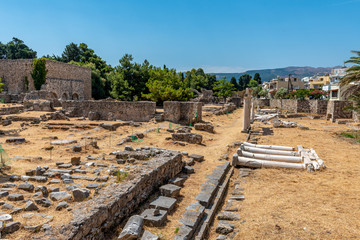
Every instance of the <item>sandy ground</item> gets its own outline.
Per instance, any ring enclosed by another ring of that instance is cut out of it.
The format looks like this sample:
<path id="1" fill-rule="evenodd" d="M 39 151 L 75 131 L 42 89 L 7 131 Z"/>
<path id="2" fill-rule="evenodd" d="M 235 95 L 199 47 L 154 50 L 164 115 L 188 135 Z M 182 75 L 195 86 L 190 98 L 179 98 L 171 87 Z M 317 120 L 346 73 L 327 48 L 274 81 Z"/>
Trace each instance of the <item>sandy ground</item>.
<path id="1" fill-rule="evenodd" d="M 235 223 L 236 227 L 239 232 L 235 239 L 360 239 L 360 210 L 359 206 L 360 200 L 360 144 L 338 136 L 340 132 L 350 130 L 344 125 L 333 124 L 324 120 L 310 120 L 306 118 L 288 119 L 294 121 L 310 128 L 310 130 L 302 130 L 298 128 L 273 128 L 269 125 L 256 123 L 254 127 L 263 131 L 258 140 L 258 144 L 266 144 L 290 146 L 302 145 L 307 148 L 313 148 L 324 161 L 327 167 L 325 171 L 310 173 L 304 171 L 280 169 L 257 169 L 239 185 L 244 188 L 245 200 L 240 205 L 241 220 Z M 216 239 L 215 224 L 209 239 Z M 236 174 L 234 174 L 233 183 L 236 179 Z M 232 183 L 230 190 L 234 188 Z"/>

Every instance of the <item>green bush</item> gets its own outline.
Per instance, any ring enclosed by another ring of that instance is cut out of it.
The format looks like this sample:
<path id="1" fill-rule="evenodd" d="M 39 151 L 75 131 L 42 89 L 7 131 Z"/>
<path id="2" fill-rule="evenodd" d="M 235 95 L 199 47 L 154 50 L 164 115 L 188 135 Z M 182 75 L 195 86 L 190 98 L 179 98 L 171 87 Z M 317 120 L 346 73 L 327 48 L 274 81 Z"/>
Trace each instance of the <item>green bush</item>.
<path id="1" fill-rule="evenodd" d="M 31 73 L 31 75 L 34 81 L 34 87 L 36 90 L 40 90 L 42 85 L 44 84 L 46 80 L 46 76 L 48 71 L 46 68 L 46 60 L 45 58 L 35 59 L 34 61 L 32 65 L 33 65 L 33 69 Z"/>

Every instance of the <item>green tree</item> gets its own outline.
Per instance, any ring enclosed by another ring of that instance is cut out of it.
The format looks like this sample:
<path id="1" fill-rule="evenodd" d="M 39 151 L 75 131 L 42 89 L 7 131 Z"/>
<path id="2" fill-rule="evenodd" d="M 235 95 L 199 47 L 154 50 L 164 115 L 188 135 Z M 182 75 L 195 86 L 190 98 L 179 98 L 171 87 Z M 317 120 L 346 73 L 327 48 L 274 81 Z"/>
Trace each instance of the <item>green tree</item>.
<path id="1" fill-rule="evenodd" d="M 241 76 L 240 75 L 239 82 L 239 90 L 241 91 L 246 89 L 251 79 L 251 76 L 249 74 L 245 74 Z"/>
<path id="2" fill-rule="evenodd" d="M 216 82 L 216 76 L 208 74 L 205 74 L 205 73 L 202 68 L 198 68 L 200 69 L 192 69 L 191 71 L 187 71 L 186 73 L 185 80 L 187 84 L 187 87 L 190 88 L 195 89 L 200 91 L 202 88 L 207 89 L 212 89 L 214 82 Z"/>
<path id="3" fill-rule="evenodd" d="M 286 97 L 288 91 L 287 90 L 286 88 L 280 88 L 275 94 L 275 98 L 277 99 L 281 99 L 285 98 L 285 95 Z"/>
<path id="4" fill-rule="evenodd" d="M 237 82 L 236 78 L 233 76 L 230 81 L 231 84 L 233 84 L 235 89 L 238 90 L 239 90 L 239 84 Z"/>
<path id="5" fill-rule="evenodd" d="M 71 61 L 80 62 L 81 58 L 81 51 L 77 44 L 73 43 L 68 44 L 65 48 L 63 52 L 61 57 L 62 61 L 67 63 Z"/>
<path id="6" fill-rule="evenodd" d="M 225 102 L 226 98 L 232 96 L 233 92 L 236 90 L 233 84 L 228 81 L 227 82 L 225 78 L 215 83 L 215 85 L 213 89 L 215 93 L 216 96 L 221 97 L 224 99 Z"/>
<path id="7" fill-rule="evenodd" d="M 351 57 L 350 59 L 345 62 L 346 63 L 350 63 L 354 64 L 354 65 L 347 69 L 346 72 L 347 74 L 341 79 L 340 84 L 341 87 L 347 86 L 346 90 L 341 94 L 345 96 L 354 95 L 360 94 L 360 51 L 352 51 L 356 56 Z"/>
<path id="8" fill-rule="evenodd" d="M 155 101 L 158 103 L 162 103 L 165 101 L 187 101 L 193 97 L 193 93 L 189 89 L 187 86 L 187 82 L 181 77 L 181 73 L 177 74 L 175 69 L 171 69 L 165 68 L 163 69 L 155 67 L 151 68 L 149 72 L 150 76 L 149 80 L 146 84 L 150 92 L 142 96 L 150 100 Z"/>
<path id="9" fill-rule="evenodd" d="M 46 68 L 46 59 L 44 58 L 39 58 L 41 59 L 37 59 L 32 63 L 33 69 L 31 73 L 34 83 L 34 87 L 36 90 L 40 90 L 42 85 L 44 84 L 46 80 L 46 76 L 48 71 Z"/>
<path id="10" fill-rule="evenodd" d="M 255 73 L 254 78 L 253 79 L 258 82 L 259 85 L 262 83 L 261 80 L 260 74 L 259 73 Z"/>
<path id="11" fill-rule="evenodd" d="M 253 79 L 251 79 L 247 86 L 247 87 L 251 88 L 255 88 L 259 86 L 257 85 L 259 85 L 257 81 Z"/>
<path id="12" fill-rule="evenodd" d="M 268 94 L 268 90 L 263 88 L 259 93 L 258 95 L 261 97 L 266 97 Z"/>
<path id="13" fill-rule="evenodd" d="M 0 59 L 32 59 L 36 58 L 37 54 L 35 50 L 30 49 L 23 41 L 17 38 L 13 37 L 11 41 L 6 44 L 4 44 L 0 43 Z"/>

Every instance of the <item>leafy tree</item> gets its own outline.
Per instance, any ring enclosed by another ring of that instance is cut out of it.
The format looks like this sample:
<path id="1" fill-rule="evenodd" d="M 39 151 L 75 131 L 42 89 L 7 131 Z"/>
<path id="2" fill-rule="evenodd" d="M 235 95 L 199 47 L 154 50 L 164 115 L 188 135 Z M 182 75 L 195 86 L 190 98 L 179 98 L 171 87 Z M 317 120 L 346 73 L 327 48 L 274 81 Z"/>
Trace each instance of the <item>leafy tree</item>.
<path id="1" fill-rule="evenodd" d="M 252 90 L 252 95 L 255 97 L 260 97 L 260 93 L 261 93 L 263 89 L 262 89 L 261 85 L 257 85 L 257 86 L 252 88 L 253 92 Z"/>
<path id="2" fill-rule="evenodd" d="M 2 44 L 0 41 L 0 59 L 32 59 L 36 58 L 37 54 L 35 50 L 30 49 L 23 41 L 17 38 L 13 37 L 12 41 L 11 41 L 6 44 Z"/>
<path id="3" fill-rule="evenodd" d="M 200 91 L 203 88 L 208 89 L 212 89 L 214 82 L 216 82 L 216 76 L 208 74 L 205 74 L 205 73 L 202 68 L 198 68 L 200 69 L 192 69 L 191 71 L 187 71 L 186 73 L 185 80 L 187 84 L 187 87 L 190 88 L 195 89 Z"/>
<path id="4" fill-rule="evenodd" d="M 65 48 L 65 49 L 62 54 L 61 59 L 62 57 L 62 61 L 67 63 L 71 61 L 80 62 L 81 58 L 81 51 L 77 44 L 73 43 L 68 44 Z"/>
<path id="5" fill-rule="evenodd" d="M 41 59 L 37 59 L 31 64 L 33 65 L 33 69 L 31 73 L 31 75 L 34 81 L 34 86 L 36 90 L 40 90 L 42 85 L 45 83 L 46 79 L 46 75 L 48 71 L 46 68 L 46 59 L 44 58 L 39 58 Z"/>
<path id="6" fill-rule="evenodd" d="M 235 77 L 232 77 L 230 81 L 231 84 L 233 84 L 236 90 L 239 90 L 239 83 L 238 85 L 237 81 Z"/>
<path id="7" fill-rule="evenodd" d="M 266 97 L 268 94 L 268 90 L 263 88 L 259 93 L 258 95 L 261 97 Z"/>
<path id="8" fill-rule="evenodd" d="M 149 80 L 146 84 L 150 92 L 142 96 L 148 99 L 160 103 L 167 101 L 186 101 L 193 97 L 193 93 L 187 87 L 187 83 L 185 79 L 182 79 L 181 74 L 177 74 L 175 69 L 171 69 L 165 68 L 163 69 L 155 67 L 151 68 L 149 72 L 150 76 Z"/>
<path id="9" fill-rule="evenodd" d="M 249 74 L 245 74 L 241 76 L 240 75 L 239 82 L 239 89 L 240 91 L 245 90 L 249 83 L 251 79 L 251 76 Z"/>
<path id="10" fill-rule="evenodd" d="M 275 94 L 275 98 L 277 99 L 281 99 L 285 98 L 285 97 L 287 94 L 287 89 L 285 88 L 280 88 Z"/>
<path id="11" fill-rule="evenodd" d="M 233 84 L 228 81 L 227 82 L 225 78 L 221 80 L 216 82 L 214 87 L 213 90 L 215 91 L 215 95 L 219 97 L 223 97 L 223 98 L 225 102 L 226 98 L 232 96 L 233 92 L 236 90 Z"/>
<path id="12" fill-rule="evenodd" d="M 247 86 L 247 87 L 251 88 L 255 88 L 259 86 L 257 85 L 259 85 L 257 81 L 253 79 L 251 79 Z"/>
<path id="13" fill-rule="evenodd" d="M 344 78 L 341 79 L 340 84 L 341 87 L 347 86 L 348 88 L 341 94 L 345 96 L 360 94 L 360 51 L 352 51 L 356 56 L 351 57 L 350 59 L 345 62 L 346 63 L 350 63 L 354 64 L 354 65 L 347 69 L 346 72 L 347 73 Z"/>
<path id="14" fill-rule="evenodd" d="M 255 73 L 254 78 L 254 80 L 258 82 L 258 84 L 259 84 L 263 83 L 261 82 L 261 78 L 259 73 Z"/>
<path id="15" fill-rule="evenodd" d="M 0 76 L 0 94 L 3 90 L 4 83 L 2 83 L 2 79 Z"/>

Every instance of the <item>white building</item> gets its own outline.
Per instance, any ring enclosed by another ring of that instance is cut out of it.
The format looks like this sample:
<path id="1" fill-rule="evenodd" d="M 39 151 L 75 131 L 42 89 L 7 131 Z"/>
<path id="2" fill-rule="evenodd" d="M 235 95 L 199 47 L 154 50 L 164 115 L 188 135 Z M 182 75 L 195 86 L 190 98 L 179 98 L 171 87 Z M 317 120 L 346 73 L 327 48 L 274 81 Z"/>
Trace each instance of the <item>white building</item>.
<path id="1" fill-rule="evenodd" d="M 330 84 L 323 86 L 323 90 L 328 91 L 330 91 L 330 100 L 344 100 L 342 96 L 341 95 L 341 90 L 342 90 L 339 85 L 341 79 L 346 75 L 346 70 L 349 68 L 344 67 L 343 68 L 339 68 L 333 69 L 332 70 L 329 76 L 330 78 Z"/>

